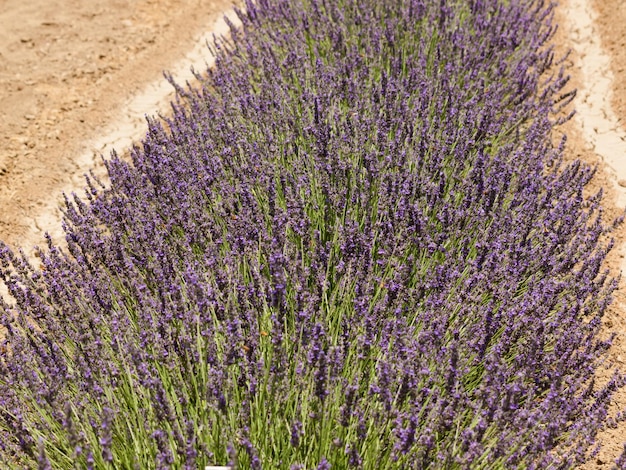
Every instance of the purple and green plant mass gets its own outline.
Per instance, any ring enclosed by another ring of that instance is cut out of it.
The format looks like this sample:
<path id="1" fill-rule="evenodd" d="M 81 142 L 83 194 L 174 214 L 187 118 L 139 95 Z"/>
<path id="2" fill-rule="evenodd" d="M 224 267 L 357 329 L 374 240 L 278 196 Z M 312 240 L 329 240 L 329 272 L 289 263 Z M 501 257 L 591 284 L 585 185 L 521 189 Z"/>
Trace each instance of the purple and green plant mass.
<path id="1" fill-rule="evenodd" d="M 580 163 L 563 163 L 564 144 L 553 145 L 553 129 L 566 119 L 573 92 L 549 42 L 554 31 L 552 7 L 536 0 L 257 0 L 239 13 L 243 26 L 213 46 L 218 59 L 199 89 L 180 87 L 170 118 L 148 120 L 149 131 L 128 162 L 114 155 L 106 162 L 111 182 L 105 187 L 91 176 L 85 197 L 68 196 L 64 224 L 67 245 L 62 248 L 49 240 L 38 269 L 5 246 L 0 250 L 1 274 L 13 298 L 0 312 L 6 334 L 0 359 L 0 462 L 8 468 L 201 468 L 205 465 L 231 465 L 238 469 L 417 468 L 568 468 L 589 458 L 597 431 L 606 425 L 608 403 L 621 378 L 598 387 L 593 379 L 610 343 L 600 336 L 601 319 L 616 284 L 603 269 L 611 227 L 601 219 L 600 195 L 583 197 L 594 170 Z"/>

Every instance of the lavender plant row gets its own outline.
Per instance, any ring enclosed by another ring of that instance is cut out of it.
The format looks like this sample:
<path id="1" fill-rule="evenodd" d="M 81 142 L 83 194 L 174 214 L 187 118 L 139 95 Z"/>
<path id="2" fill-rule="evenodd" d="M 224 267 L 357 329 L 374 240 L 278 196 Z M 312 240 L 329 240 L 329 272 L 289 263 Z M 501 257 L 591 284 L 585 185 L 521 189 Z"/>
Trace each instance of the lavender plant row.
<path id="1" fill-rule="evenodd" d="M 244 26 L 213 46 L 219 58 L 200 89 L 180 88 L 170 119 L 152 120 L 142 145 L 132 150 L 132 164 L 114 155 L 106 162 L 112 184 L 106 187 L 89 177 L 86 197 L 68 197 L 64 221 L 67 249 L 49 242 L 39 270 L 4 246 L 1 251 L 2 276 L 16 302 L 1 309 L 6 335 L 0 358 L 0 462 L 11 468 L 195 468 L 227 464 L 239 468 L 567 468 L 588 458 L 597 431 L 606 424 L 610 394 L 621 384 L 617 376 L 602 388 L 593 379 L 609 343 L 599 336 L 600 323 L 615 284 L 602 269 L 608 228 L 601 219 L 600 196 L 582 197 L 594 171 L 580 163 L 562 164 L 563 146 L 552 145 L 552 131 L 573 95 L 548 43 L 554 30 L 551 8 L 538 1 L 460 0 L 257 0 L 239 13 Z"/>

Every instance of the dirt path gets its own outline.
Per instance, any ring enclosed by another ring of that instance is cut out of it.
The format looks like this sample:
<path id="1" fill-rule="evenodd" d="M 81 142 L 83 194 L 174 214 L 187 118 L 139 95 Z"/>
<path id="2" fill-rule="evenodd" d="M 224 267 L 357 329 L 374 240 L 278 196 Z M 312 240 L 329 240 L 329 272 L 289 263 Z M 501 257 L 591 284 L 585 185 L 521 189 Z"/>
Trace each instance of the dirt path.
<path id="1" fill-rule="evenodd" d="M 606 221 L 621 214 L 626 207 L 626 133 L 624 129 L 626 109 L 626 11 L 620 7 L 622 0 L 563 0 L 557 10 L 557 21 L 560 26 L 557 41 L 561 52 L 571 47 L 572 53 L 570 57 L 572 84 L 579 91 L 574 104 L 578 114 L 563 129 L 569 137 L 567 155 L 571 159 L 579 158 L 599 167 L 597 175 L 590 190 L 594 192 L 602 187 L 605 194 Z M 606 380 L 616 367 L 626 371 L 626 277 L 624 277 L 615 296 L 615 300 L 605 317 L 604 326 L 605 333 L 615 335 L 606 369 L 600 373 Z M 622 422 L 600 434 L 598 440 L 602 447 L 596 458 L 584 467 L 587 469 L 612 469 L 626 442 L 626 422 Z M 626 223 L 613 234 L 617 247 L 609 254 L 608 265 L 614 275 L 626 274 Z M 614 398 L 614 403 L 610 411 L 612 415 L 626 409 L 626 390 L 621 390 Z"/>
<path id="2" fill-rule="evenodd" d="M 77 0 L 0 0 L 0 239 L 31 254 L 34 245 L 43 243 L 43 233 L 49 231 L 55 237 L 61 236 L 59 207 L 62 202 L 61 192 L 80 191 L 84 184 L 83 174 L 94 168 L 102 170 L 100 155 L 108 157 L 112 148 L 122 151 L 143 136 L 146 127 L 144 117 L 168 108 L 171 87 L 162 76 L 163 69 L 172 72 L 180 84 L 192 79 L 189 66 L 202 71 L 210 57 L 205 45 L 211 31 L 225 33 L 228 29 L 223 21 L 216 23 L 235 3 L 228 0 L 137 0 L 130 3 L 119 0 L 84 2 Z"/>

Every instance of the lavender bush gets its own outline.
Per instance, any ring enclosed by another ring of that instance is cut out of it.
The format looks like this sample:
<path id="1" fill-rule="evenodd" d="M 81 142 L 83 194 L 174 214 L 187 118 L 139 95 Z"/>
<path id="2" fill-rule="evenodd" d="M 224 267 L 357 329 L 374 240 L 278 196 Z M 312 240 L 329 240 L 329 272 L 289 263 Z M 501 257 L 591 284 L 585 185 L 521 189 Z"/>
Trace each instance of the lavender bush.
<path id="1" fill-rule="evenodd" d="M 39 270 L 4 246 L 1 251 L 2 275 L 15 301 L 0 313 L 6 334 L 0 359 L 0 462 L 10 468 L 199 468 L 208 464 L 253 468 L 567 468 L 587 458 L 619 377 L 599 388 L 593 378 L 609 343 L 599 337 L 600 322 L 616 284 L 602 270 L 608 228 L 601 220 L 600 195 L 585 199 L 582 192 L 594 172 L 580 163 L 562 164 L 563 145 L 554 147 L 550 134 L 573 95 L 550 47 L 552 8 L 539 1 L 427 0 L 260 0 L 246 3 L 242 28 L 214 45 L 218 60 L 199 90 L 180 87 L 171 118 L 151 121 L 142 145 L 132 150 L 132 164 L 114 156 L 106 162 L 111 180 L 110 188 L 89 177 L 86 198 L 68 197 L 65 215 L 66 250 L 48 241 Z"/>

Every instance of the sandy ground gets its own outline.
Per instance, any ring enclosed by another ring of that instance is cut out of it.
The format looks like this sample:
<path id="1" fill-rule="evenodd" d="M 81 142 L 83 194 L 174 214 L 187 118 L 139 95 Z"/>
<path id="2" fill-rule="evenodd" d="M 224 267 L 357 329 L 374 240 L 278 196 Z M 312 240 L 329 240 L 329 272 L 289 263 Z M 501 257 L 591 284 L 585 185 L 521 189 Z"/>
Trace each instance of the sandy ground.
<path id="1" fill-rule="evenodd" d="M 108 156 L 111 149 L 123 150 L 142 138 L 145 128 L 144 116 L 167 111 L 172 89 L 162 77 L 162 70 L 170 70 L 180 83 L 191 79 L 190 66 L 200 71 L 211 59 L 203 44 L 213 31 L 224 33 L 228 30 L 221 18 L 224 12 L 231 12 L 232 1 L 220 0 L 103 0 L 99 2 L 71 0 L 0 0 L 0 239 L 33 255 L 34 245 L 43 244 L 43 233 L 49 231 L 57 240 L 62 237 L 59 208 L 62 192 L 81 191 L 84 184 L 83 174 L 93 168 L 102 173 L 101 154 Z M 626 8 L 620 8 L 624 0 L 562 0 L 556 14 L 560 28 L 556 37 L 559 53 L 572 49 L 569 60 L 572 85 L 580 91 L 574 104 L 579 114 L 561 129 L 569 137 L 567 154 L 570 159 L 580 158 L 600 167 L 592 189 L 605 188 L 607 218 L 617 217 L 626 205 Z M 622 280 L 616 299 L 604 323 L 606 334 L 615 333 L 616 337 L 604 376 L 608 377 L 614 367 L 626 368 L 626 281 Z M 586 469 L 611 469 L 626 440 L 626 422 L 599 435 L 602 450 Z M 626 228 L 625 224 L 614 233 L 617 243 L 608 261 L 608 266 L 616 275 L 626 270 Z M 625 389 L 615 397 L 612 413 L 626 409 Z"/>
<path id="2" fill-rule="evenodd" d="M 190 66 L 202 71 L 210 59 L 205 43 L 212 31 L 226 33 L 225 23 L 215 24 L 235 2 L 226 0 L 104 0 L 97 2 L 74 0 L 0 0 L 0 239 L 14 247 L 21 246 L 31 255 L 34 245 L 43 243 L 42 235 L 46 230 L 60 237 L 59 212 L 62 191 L 82 191 L 84 175 L 91 168 L 102 169 L 100 154 L 108 157 L 112 148 L 122 151 L 133 141 L 140 140 L 146 129 L 144 115 L 167 109 L 172 88 L 163 78 L 163 70 L 171 71 L 180 83 L 192 78 Z"/>
<path id="3" fill-rule="evenodd" d="M 578 92 L 574 105 L 577 115 L 561 129 L 568 135 L 567 158 L 583 160 L 598 167 L 598 172 L 589 193 L 602 189 L 605 195 L 605 209 L 607 222 L 621 215 L 626 207 L 626 133 L 624 129 L 626 113 L 626 10 L 619 7 L 623 0 L 561 0 L 556 17 L 559 27 L 556 39 L 558 52 L 571 51 L 568 61 L 571 84 Z M 606 335 L 616 334 L 605 369 L 599 373 L 606 380 L 616 368 L 626 371 L 626 275 L 621 281 L 613 303 L 605 318 L 604 329 Z M 597 439 L 602 448 L 595 459 L 585 465 L 585 469 L 612 469 L 626 442 L 626 421 L 601 433 Z M 609 255 L 607 264 L 613 275 L 617 276 L 626 274 L 626 224 L 622 224 L 612 235 L 616 241 L 615 248 Z M 621 389 L 614 398 L 611 415 L 626 409 L 626 389 Z"/>

